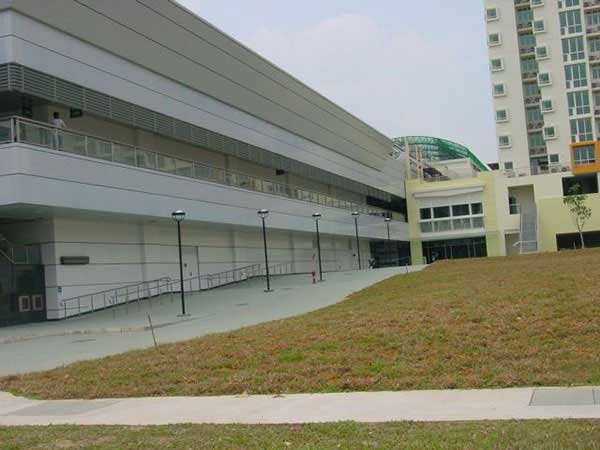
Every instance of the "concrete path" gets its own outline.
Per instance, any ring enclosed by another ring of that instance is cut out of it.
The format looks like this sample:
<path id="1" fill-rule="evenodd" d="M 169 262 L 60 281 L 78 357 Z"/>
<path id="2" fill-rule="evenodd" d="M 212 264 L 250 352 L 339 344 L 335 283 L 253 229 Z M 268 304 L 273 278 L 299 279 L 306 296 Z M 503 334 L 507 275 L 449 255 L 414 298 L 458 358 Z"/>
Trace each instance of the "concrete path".
<path id="1" fill-rule="evenodd" d="M 264 293 L 264 279 L 255 279 L 236 285 L 211 291 L 189 295 L 187 299 L 187 309 L 191 316 L 183 320 L 177 317 L 180 312 L 180 305 L 178 297 L 167 295 L 160 298 L 120 307 L 64 321 L 40 323 L 14 327 L 0 328 L 0 376 L 50 369 L 77 361 L 102 357 L 135 349 L 147 348 L 153 345 L 152 334 L 148 327 L 148 314 L 152 318 L 158 343 L 169 343 L 198 337 L 211 333 L 228 331 L 269 321 L 281 319 L 313 311 L 341 301 L 348 295 L 392 276 L 406 273 L 407 267 L 374 270 L 331 273 L 325 274 L 325 282 L 313 286 L 309 275 L 273 277 L 273 293 Z M 424 267 L 410 267 L 410 271 L 420 270 Z"/>
<path id="2" fill-rule="evenodd" d="M 0 425 L 44 425 L 63 424 L 86 425 L 127 425 L 132 426 L 195 423 L 238 424 L 269 424 L 314 423 L 345 421 L 370 422 L 413 421 L 433 422 L 440 421 L 519 420 L 532 419 L 600 419 L 600 388 L 518 388 L 500 390 L 386 392 L 306 395 L 230 397 L 158 398 L 82 401 L 39 401 L 17 398 L 9 394 L 0 393 Z"/>

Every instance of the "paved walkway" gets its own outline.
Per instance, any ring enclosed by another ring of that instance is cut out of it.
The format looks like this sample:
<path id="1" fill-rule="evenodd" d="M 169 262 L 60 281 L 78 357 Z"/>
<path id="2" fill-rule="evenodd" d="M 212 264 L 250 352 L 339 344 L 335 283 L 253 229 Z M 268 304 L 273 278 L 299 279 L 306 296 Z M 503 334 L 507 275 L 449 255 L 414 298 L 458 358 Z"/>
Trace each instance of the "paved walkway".
<path id="1" fill-rule="evenodd" d="M 600 388 L 523 388 L 499 390 L 386 392 L 337 394 L 233 397 L 158 398 L 82 401 L 38 401 L 19 398 L 0 392 L 0 425 L 44 425 L 63 424 L 86 425 L 127 425 L 132 426 L 195 423 L 238 424 L 269 424 L 314 423 L 345 421 L 369 422 L 420 421 L 428 422 L 447 421 L 551 419 L 600 419 Z"/>
<path id="2" fill-rule="evenodd" d="M 350 294 L 392 276 L 406 273 L 407 267 L 374 270 L 331 273 L 325 274 L 325 282 L 312 285 L 310 275 L 274 277 L 272 283 L 273 293 L 264 293 L 264 279 L 253 279 L 240 284 L 187 296 L 187 309 L 191 316 L 182 320 L 176 316 L 181 312 L 178 296 L 169 295 L 125 307 L 120 307 L 65 321 L 40 323 L 14 327 L 0 328 L 0 376 L 50 369 L 77 361 L 102 357 L 135 349 L 147 348 L 153 345 L 152 334 L 148 327 L 148 314 L 152 318 L 158 343 L 166 343 L 190 339 L 211 333 L 228 331 L 269 321 L 281 319 L 313 311 L 340 301 Z M 410 271 L 420 271 L 423 267 L 411 267 Z"/>

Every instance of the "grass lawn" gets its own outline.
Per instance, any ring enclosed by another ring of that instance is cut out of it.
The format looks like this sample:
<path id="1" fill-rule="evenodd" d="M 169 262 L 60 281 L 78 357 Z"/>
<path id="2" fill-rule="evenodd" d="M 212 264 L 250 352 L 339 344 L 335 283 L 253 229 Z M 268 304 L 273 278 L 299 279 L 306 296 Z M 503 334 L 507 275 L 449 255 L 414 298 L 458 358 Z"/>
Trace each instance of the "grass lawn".
<path id="1" fill-rule="evenodd" d="M 502 387 L 540 385 L 573 385 L 600 384 L 600 250 L 587 250 L 550 254 L 437 263 L 423 272 L 389 279 L 351 296 L 344 302 L 306 315 L 147 350 L 130 352 L 97 360 L 78 363 L 57 370 L 0 379 L 0 389 L 42 398 L 84 398 L 237 394 L 246 392 L 252 394 Z"/>
<path id="2" fill-rule="evenodd" d="M 77 427 L 69 426 L 0 428 L 0 450 L 35 449 L 45 450 L 84 449 L 107 450 L 167 450 L 171 449 L 220 450 L 339 450 L 391 450 L 403 449 L 426 450 L 472 449 L 481 450 L 551 449 L 588 450 L 600 449 L 600 421 L 533 421 L 528 422 L 504 422 L 437 424 L 423 424 L 401 423 L 375 425 L 348 423 L 296 426 L 205 426 L 195 425 L 152 427 Z"/>

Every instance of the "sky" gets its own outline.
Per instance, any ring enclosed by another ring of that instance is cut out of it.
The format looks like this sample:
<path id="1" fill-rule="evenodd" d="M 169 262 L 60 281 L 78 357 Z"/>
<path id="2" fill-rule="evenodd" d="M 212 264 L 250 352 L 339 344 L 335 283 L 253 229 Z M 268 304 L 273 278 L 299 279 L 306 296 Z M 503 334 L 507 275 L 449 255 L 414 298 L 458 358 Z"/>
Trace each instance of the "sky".
<path id="1" fill-rule="evenodd" d="M 491 90 L 482 0 L 430 0 L 426 1 L 388 0 L 177 0 L 182 4 L 225 32 L 389 137 L 409 135 L 428 135 L 452 140 L 467 146 L 487 163 L 497 161 Z"/>

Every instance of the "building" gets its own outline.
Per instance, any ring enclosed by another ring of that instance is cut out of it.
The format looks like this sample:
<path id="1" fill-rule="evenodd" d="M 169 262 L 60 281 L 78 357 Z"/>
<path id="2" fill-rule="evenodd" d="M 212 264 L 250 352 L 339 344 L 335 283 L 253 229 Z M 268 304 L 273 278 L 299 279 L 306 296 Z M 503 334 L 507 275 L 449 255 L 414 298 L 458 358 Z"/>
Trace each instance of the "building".
<path id="1" fill-rule="evenodd" d="M 485 19 L 487 23 L 487 37 L 497 131 L 499 157 L 501 170 L 537 175 L 552 172 L 569 171 L 571 164 L 586 164 L 589 160 L 589 143 L 598 140 L 600 120 L 600 3 L 596 0 L 485 0 Z"/>
<path id="2" fill-rule="evenodd" d="M 234 280 L 265 271 L 259 210 L 266 207 L 270 264 L 298 274 L 316 270 L 315 212 L 319 212 L 324 269 L 328 271 L 356 269 L 374 258 L 380 265 L 408 263 L 409 251 L 403 160 L 395 159 L 393 141 L 175 2 L 144 0 L 129 2 L 0 0 L 0 129 L 0 150 L 3 162 L 0 172 L 0 324 L 55 319 L 120 303 L 117 288 L 133 286 L 125 297 L 136 298 L 165 289 L 179 289 L 163 280 L 179 280 L 177 235 L 171 212 L 181 209 L 187 213 L 183 228 L 185 277 L 196 290 L 202 287 L 203 276 L 228 272 Z M 67 128 L 51 125 L 56 112 Z M 353 212 L 358 212 L 358 249 Z"/>

